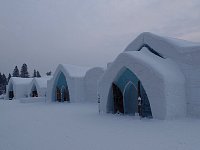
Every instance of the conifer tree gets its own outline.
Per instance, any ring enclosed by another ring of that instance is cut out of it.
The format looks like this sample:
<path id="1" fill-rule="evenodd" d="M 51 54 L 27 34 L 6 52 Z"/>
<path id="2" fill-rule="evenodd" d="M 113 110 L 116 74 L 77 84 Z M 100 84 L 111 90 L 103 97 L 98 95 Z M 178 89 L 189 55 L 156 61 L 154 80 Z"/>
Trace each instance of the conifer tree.
<path id="1" fill-rule="evenodd" d="M 3 89 L 2 78 L 2 74 L 0 72 L 0 95 L 3 94 Z"/>
<path id="2" fill-rule="evenodd" d="M 15 77 L 19 77 L 20 75 L 19 76 L 19 71 L 17 66 L 15 66 L 12 76 Z"/>
<path id="3" fill-rule="evenodd" d="M 37 77 L 41 77 L 40 73 L 39 72 L 38 70 L 37 72 Z"/>
<path id="4" fill-rule="evenodd" d="M 33 77 L 37 77 L 37 73 L 35 69 L 34 70 Z"/>
<path id="5" fill-rule="evenodd" d="M 4 73 L 2 76 L 2 84 L 4 92 L 5 94 L 6 91 L 7 79 Z"/>
<path id="6" fill-rule="evenodd" d="M 4 73 L 2 76 L 2 80 L 4 85 L 7 85 L 7 79 Z"/>
<path id="7" fill-rule="evenodd" d="M 25 78 L 29 78 L 28 68 L 26 64 L 24 63 L 21 68 L 21 72 L 20 77 Z"/>
<path id="8" fill-rule="evenodd" d="M 11 77 L 11 76 L 10 72 L 7 79 L 7 83 L 8 83 Z"/>
<path id="9" fill-rule="evenodd" d="M 2 83 L 2 75 L 0 71 L 0 86 Z"/>

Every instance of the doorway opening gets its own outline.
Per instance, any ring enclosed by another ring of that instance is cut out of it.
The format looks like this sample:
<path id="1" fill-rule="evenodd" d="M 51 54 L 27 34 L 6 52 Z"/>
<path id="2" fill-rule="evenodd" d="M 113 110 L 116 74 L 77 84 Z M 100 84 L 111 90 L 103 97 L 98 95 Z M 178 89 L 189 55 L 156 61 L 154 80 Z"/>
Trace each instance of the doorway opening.
<path id="1" fill-rule="evenodd" d="M 149 102 L 148 97 L 142 84 L 138 77 L 130 70 L 127 68 L 123 68 L 118 74 L 112 84 L 112 89 L 111 87 L 110 94 L 112 95 L 110 99 L 109 98 L 110 103 L 108 109 L 112 110 L 113 113 L 118 113 L 130 115 L 136 115 L 142 117 L 152 118 L 152 116 L 151 107 Z"/>

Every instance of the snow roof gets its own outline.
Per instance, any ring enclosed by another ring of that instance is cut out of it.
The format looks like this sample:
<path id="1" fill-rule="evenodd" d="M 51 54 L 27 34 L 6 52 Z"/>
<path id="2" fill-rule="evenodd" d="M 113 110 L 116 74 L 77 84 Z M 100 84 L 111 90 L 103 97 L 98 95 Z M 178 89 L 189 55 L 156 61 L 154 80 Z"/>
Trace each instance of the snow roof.
<path id="1" fill-rule="evenodd" d="M 51 76 L 43 76 L 45 77 L 35 78 L 33 80 L 34 83 L 35 81 L 37 85 L 41 88 L 47 88 L 47 81 L 51 79 L 53 77 Z"/>
<path id="2" fill-rule="evenodd" d="M 60 64 L 59 66 L 63 67 L 67 72 L 68 72 L 69 76 L 74 77 L 84 77 L 86 73 L 90 68 L 88 67 L 84 67 L 78 66 L 67 64 Z"/>
<path id="3" fill-rule="evenodd" d="M 141 34 L 132 42 L 131 42 L 125 50 L 126 51 L 137 51 L 141 49 L 144 45 L 147 45 L 159 53 L 166 57 L 169 56 L 176 55 L 193 52 L 199 52 L 200 50 L 200 43 L 196 43 L 178 39 L 166 37 L 159 36 L 148 32 L 145 32 Z"/>
<path id="4" fill-rule="evenodd" d="M 34 78 L 25 78 L 15 77 L 11 77 L 10 81 L 14 83 L 12 84 L 21 85 L 25 85 L 30 84 L 33 79 Z"/>
<path id="5" fill-rule="evenodd" d="M 172 63 L 169 59 L 163 59 L 156 56 L 150 52 L 147 48 L 144 47 L 140 50 L 142 51 L 135 51 L 137 52 L 130 51 L 124 52 L 129 55 L 134 59 L 139 59 L 143 60 L 143 63 L 145 63 L 149 65 L 150 68 L 151 66 L 161 74 L 162 74 L 163 78 L 165 75 L 167 81 L 168 79 L 172 81 L 173 80 L 179 81 L 179 80 L 181 77 L 179 70 L 176 65 Z"/>

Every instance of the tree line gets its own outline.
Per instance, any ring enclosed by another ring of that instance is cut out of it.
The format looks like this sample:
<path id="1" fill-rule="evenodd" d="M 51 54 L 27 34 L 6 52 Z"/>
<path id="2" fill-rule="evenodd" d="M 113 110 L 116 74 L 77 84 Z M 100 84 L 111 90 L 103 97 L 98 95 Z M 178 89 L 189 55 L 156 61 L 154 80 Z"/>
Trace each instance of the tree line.
<path id="1" fill-rule="evenodd" d="M 14 69 L 12 75 L 9 73 L 7 78 L 5 74 L 1 74 L 1 71 L 0 74 L 0 95 L 6 92 L 6 86 L 8 83 L 11 77 L 17 77 L 26 78 L 30 78 L 30 75 L 28 71 L 28 68 L 27 64 L 24 63 L 22 66 L 20 72 L 17 65 Z M 38 77 L 38 78 L 42 76 L 40 75 L 39 71 L 34 69 L 33 74 L 31 77 Z M 45 74 L 48 76 L 52 75 L 51 74 L 51 71 L 50 71 Z"/>

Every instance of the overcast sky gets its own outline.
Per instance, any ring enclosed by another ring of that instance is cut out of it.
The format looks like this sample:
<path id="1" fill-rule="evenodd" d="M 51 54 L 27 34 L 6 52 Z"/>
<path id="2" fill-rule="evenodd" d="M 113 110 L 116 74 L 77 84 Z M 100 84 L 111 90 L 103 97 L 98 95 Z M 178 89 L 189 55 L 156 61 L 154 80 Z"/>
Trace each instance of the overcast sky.
<path id="1" fill-rule="evenodd" d="M 114 60 L 118 54 L 124 50 L 126 46 L 142 32 L 147 31 L 166 36 L 174 37 L 193 41 L 200 42 L 200 0 L 169 0 L 165 1 L 159 0 L 0 0 L 0 71 L 7 74 L 12 72 L 16 64 L 20 70 L 23 63 L 27 63 L 29 72 L 32 76 L 33 69 L 39 70 L 43 74 L 50 70 L 55 70 L 56 66 L 61 63 L 66 63 L 84 66 L 105 66 L 106 63 Z"/>

